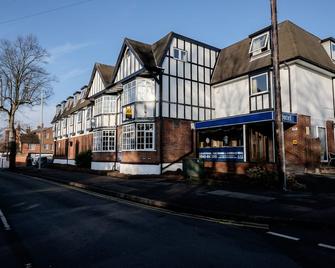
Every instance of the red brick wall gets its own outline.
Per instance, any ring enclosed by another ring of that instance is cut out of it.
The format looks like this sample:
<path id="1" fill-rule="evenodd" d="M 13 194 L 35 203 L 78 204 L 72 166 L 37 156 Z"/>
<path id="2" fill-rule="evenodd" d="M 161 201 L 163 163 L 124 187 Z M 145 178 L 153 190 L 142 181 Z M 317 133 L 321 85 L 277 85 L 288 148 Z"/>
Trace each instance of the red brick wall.
<path id="1" fill-rule="evenodd" d="M 329 120 L 329 121 L 326 122 L 327 141 L 328 148 L 328 152 L 335 153 L 335 148 L 334 131 L 334 122 Z"/>
<path id="2" fill-rule="evenodd" d="M 177 161 L 181 162 L 180 158 L 187 156 L 188 157 L 195 157 L 194 146 L 194 132 L 191 128 L 191 121 L 185 120 L 170 119 L 164 118 L 163 121 L 163 131 L 162 135 L 163 135 L 162 139 L 163 147 L 163 163 L 169 163 Z"/>
<path id="3" fill-rule="evenodd" d="M 85 151 L 92 150 L 93 136 L 93 134 L 91 133 L 89 134 L 76 137 L 72 137 L 67 140 L 69 140 L 68 149 L 68 159 L 75 159 L 77 153 L 77 154 Z M 76 153 L 76 148 L 78 148 L 78 149 Z"/>

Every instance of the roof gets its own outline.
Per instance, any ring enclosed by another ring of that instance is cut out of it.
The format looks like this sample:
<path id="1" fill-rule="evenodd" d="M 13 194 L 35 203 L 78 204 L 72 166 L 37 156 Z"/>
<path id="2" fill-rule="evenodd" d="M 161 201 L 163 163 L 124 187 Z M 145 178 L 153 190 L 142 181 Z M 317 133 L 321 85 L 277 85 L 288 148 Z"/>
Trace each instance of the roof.
<path id="1" fill-rule="evenodd" d="M 127 38 L 126 37 L 125 42 L 128 46 L 135 54 L 147 70 L 154 70 L 157 66 L 153 51 L 152 50 L 152 46 L 148 44 L 133 40 Z"/>
<path id="2" fill-rule="evenodd" d="M 284 21 L 278 25 L 279 43 L 279 58 L 280 62 L 284 62 L 295 59 L 302 59 L 316 65 L 329 71 L 335 73 L 335 65 L 330 58 L 321 44 L 321 39 L 289 21 Z M 261 58 L 250 61 L 249 48 L 251 41 L 251 36 L 241 41 L 220 51 L 217 63 L 213 73 L 211 83 L 214 84 L 232 79 L 272 65 L 271 55 L 265 56 Z"/>
<path id="3" fill-rule="evenodd" d="M 29 132 L 31 133 L 23 134 L 21 135 L 20 138 L 21 143 L 35 144 L 39 144 L 39 142 L 40 142 L 37 134 L 33 133 Z"/>

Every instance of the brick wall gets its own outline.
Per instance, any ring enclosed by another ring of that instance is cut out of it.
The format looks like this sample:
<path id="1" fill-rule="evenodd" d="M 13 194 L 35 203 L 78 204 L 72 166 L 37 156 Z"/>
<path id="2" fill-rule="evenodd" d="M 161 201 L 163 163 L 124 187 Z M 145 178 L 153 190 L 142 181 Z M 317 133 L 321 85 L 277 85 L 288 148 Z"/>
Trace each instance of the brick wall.
<path id="1" fill-rule="evenodd" d="M 326 126 L 327 138 L 328 152 L 335 153 L 335 148 L 334 131 L 334 121 L 328 120 L 330 121 L 326 121 Z"/>

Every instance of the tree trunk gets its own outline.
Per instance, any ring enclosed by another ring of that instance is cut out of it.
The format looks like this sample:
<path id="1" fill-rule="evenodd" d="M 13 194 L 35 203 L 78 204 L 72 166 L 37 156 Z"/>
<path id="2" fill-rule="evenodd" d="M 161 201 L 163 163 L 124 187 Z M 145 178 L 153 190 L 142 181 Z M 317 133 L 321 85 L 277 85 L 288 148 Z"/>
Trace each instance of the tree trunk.
<path id="1" fill-rule="evenodd" d="M 14 120 L 14 116 L 10 115 L 12 116 L 9 116 L 9 143 L 8 145 L 10 153 L 9 160 L 9 168 L 11 169 L 15 169 L 16 167 L 16 134 Z"/>

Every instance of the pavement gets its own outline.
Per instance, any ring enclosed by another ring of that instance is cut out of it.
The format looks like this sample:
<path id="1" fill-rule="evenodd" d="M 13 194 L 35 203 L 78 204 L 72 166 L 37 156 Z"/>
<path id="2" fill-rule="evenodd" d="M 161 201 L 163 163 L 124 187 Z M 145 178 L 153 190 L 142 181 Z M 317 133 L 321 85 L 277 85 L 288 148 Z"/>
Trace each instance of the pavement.
<path id="1" fill-rule="evenodd" d="M 274 191 L 237 189 L 232 190 L 220 185 L 207 185 L 193 184 L 183 180 L 177 180 L 173 177 L 145 178 L 129 179 L 98 175 L 87 173 L 45 168 L 41 170 L 26 168 L 20 168 L 16 172 L 46 179 L 103 194 L 155 207 L 167 209 L 173 211 L 198 215 L 208 217 L 265 224 L 285 224 L 323 228 L 335 228 L 335 193 L 329 192 L 278 192 Z"/>

